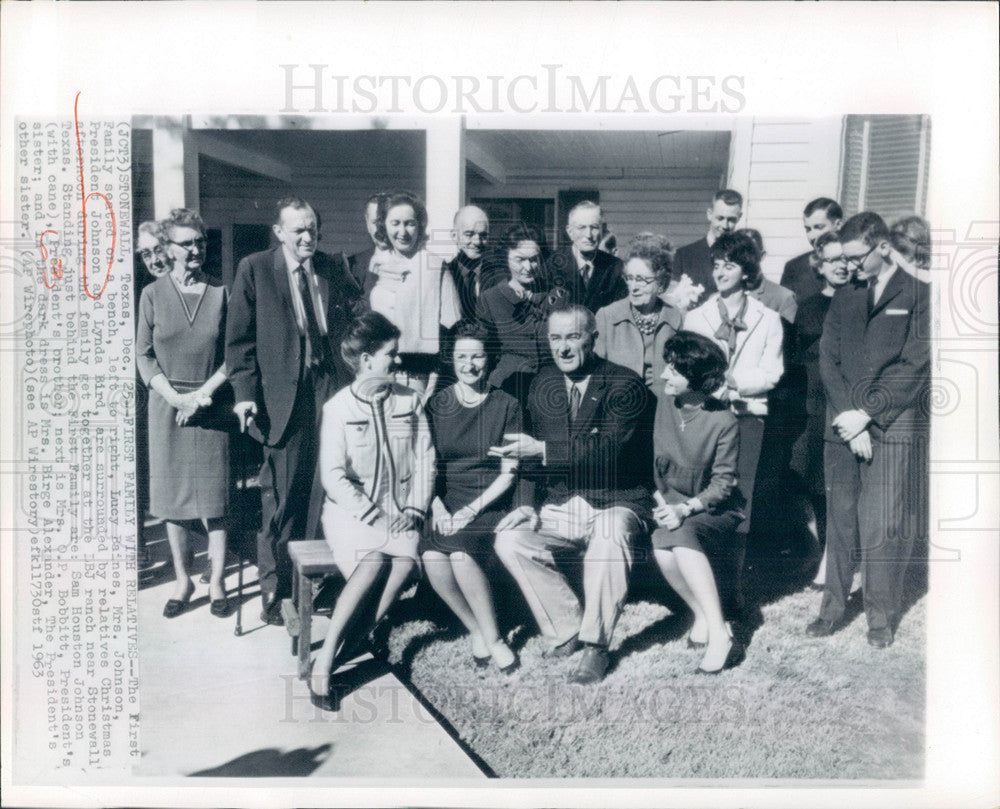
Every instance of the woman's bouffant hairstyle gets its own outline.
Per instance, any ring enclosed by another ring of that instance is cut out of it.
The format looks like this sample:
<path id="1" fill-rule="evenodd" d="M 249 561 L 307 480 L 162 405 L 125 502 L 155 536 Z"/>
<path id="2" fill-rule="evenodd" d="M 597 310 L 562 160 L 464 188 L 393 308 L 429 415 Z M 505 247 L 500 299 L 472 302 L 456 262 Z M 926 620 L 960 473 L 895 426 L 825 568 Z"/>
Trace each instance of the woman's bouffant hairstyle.
<path id="1" fill-rule="evenodd" d="M 753 289 L 760 283 L 762 274 L 760 263 L 760 253 L 752 238 L 744 232 L 725 233 L 717 239 L 710 248 L 712 259 L 735 263 L 743 269 L 745 276 L 744 287 Z"/>
<path id="2" fill-rule="evenodd" d="M 679 331 L 665 342 L 663 353 L 664 361 L 688 380 L 691 390 L 710 395 L 724 385 L 728 363 L 722 350 L 710 339 L 702 335 L 688 331 Z"/>
<path id="3" fill-rule="evenodd" d="M 660 286 L 665 290 L 671 279 L 674 251 L 670 242 L 665 236 L 647 232 L 641 232 L 631 239 L 622 258 L 626 265 L 631 259 L 636 258 L 644 261 L 648 264 Z"/>
<path id="4" fill-rule="evenodd" d="M 454 328 L 450 339 L 445 346 L 447 353 L 444 364 L 449 367 L 454 356 L 455 345 L 462 339 L 479 341 L 483 345 L 487 358 L 487 375 L 495 365 L 499 348 L 496 338 L 492 335 L 487 327 L 479 321 L 474 319 L 466 319 L 459 322 Z"/>
<path id="5" fill-rule="evenodd" d="M 203 236 L 206 234 L 206 228 L 204 222 L 199 214 L 192 210 L 184 208 L 174 208 L 166 218 L 162 220 L 160 224 L 164 236 L 169 239 L 172 229 L 176 227 L 187 227 L 199 230 Z"/>
<path id="6" fill-rule="evenodd" d="M 428 221 L 427 209 L 422 199 L 415 194 L 407 191 L 391 191 L 378 200 L 378 207 L 375 240 L 386 245 L 391 244 L 387 234 L 386 221 L 388 213 L 392 208 L 403 205 L 408 205 L 413 209 L 418 225 L 417 244 L 421 246 L 426 236 Z"/>
<path id="7" fill-rule="evenodd" d="M 919 216 L 912 215 L 903 218 L 894 223 L 890 229 L 890 239 L 893 246 L 901 255 L 920 269 L 926 269 L 930 268 L 931 246 L 930 227 L 928 222 Z"/>
<path id="8" fill-rule="evenodd" d="M 536 243 L 540 252 L 540 260 L 544 262 L 547 250 L 547 246 L 544 234 L 541 229 L 533 225 L 522 222 L 517 222 L 504 233 L 499 242 L 505 263 L 507 252 L 516 249 L 521 242 L 532 241 Z"/>
<path id="9" fill-rule="evenodd" d="M 387 343 L 402 336 L 400 330 L 379 312 L 370 311 L 356 318 L 349 326 L 341 343 L 341 355 L 347 365 L 357 374 L 362 354 L 374 354 Z"/>

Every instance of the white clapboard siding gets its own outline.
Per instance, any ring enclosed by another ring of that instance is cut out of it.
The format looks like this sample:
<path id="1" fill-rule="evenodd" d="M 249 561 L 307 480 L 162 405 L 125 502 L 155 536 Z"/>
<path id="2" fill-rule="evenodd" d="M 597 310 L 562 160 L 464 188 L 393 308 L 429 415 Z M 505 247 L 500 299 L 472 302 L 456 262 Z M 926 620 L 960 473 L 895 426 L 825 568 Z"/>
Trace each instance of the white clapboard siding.
<path id="1" fill-rule="evenodd" d="M 824 119 L 753 119 L 737 126 L 734 137 L 733 172 L 730 182 L 738 190 L 745 193 L 746 201 L 743 225 L 761 231 L 767 254 L 763 263 L 764 274 L 777 282 L 787 260 L 806 251 L 809 247 L 802 228 L 802 210 L 807 202 L 819 196 L 836 197 L 839 177 L 842 128 L 842 118 Z"/>

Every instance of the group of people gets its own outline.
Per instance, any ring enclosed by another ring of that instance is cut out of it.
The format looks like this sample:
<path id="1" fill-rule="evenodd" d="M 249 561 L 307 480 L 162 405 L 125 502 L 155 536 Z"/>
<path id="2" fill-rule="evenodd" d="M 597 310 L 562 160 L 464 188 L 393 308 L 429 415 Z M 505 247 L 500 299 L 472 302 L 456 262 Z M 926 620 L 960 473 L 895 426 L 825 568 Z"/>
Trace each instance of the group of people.
<path id="1" fill-rule="evenodd" d="M 567 213 L 568 246 L 550 253 L 539 228 L 519 222 L 494 241 L 485 211 L 466 205 L 453 218 L 456 258 L 443 264 L 427 250 L 428 216 L 420 197 L 400 190 L 374 194 L 364 208 L 372 248 L 349 258 L 319 252 L 319 220 L 310 204 L 293 196 L 278 202 L 273 230 L 279 246 L 241 260 L 230 293 L 204 275 L 205 228 L 197 214 L 183 209 L 139 229 L 137 251 L 157 280 L 143 291 L 139 313 L 139 371 L 149 387 L 150 512 L 166 521 L 178 584 L 163 615 L 181 614 L 195 589 L 185 566 L 190 520 L 201 520 L 209 534 L 211 611 L 222 616 L 227 608 L 221 581 L 228 489 L 227 416 L 262 445 L 262 522 L 257 551 L 264 622 L 281 624 L 280 601 L 292 595 L 288 541 L 323 535 L 345 580 L 308 681 L 315 704 L 331 708 L 331 674 L 365 642 L 384 634 L 389 609 L 407 583 L 421 572 L 469 632 L 473 663 L 508 673 L 520 664 L 499 630 L 487 560 L 494 552 L 517 583 L 553 658 L 579 654 L 570 682 L 597 683 L 609 668 L 609 647 L 637 556 L 648 547 L 663 577 L 694 614 L 686 645 L 701 651 L 699 673 L 713 674 L 740 664 L 746 651 L 731 629 L 742 608 L 741 574 L 746 535 L 774 515 L 768 500 L 791 469 L 808 482 L 817 516 L 826 515 L 824 600 L 807 634 L 823 638 L 840 627 L 855 570 L 860 568 L 871 645 L 888 647 L 900 615 L 903 578 L 915 542 L 924 531 L 929 341 L 926 222 L 913 216 L 890 228 L 871 211 L 845 219 L 837 202 L 823 197 L 806 205 L 803 222 L 812 249 L 788 263 L 779 285 L 763 278 L 761 234 L 738 228 L 744 200 L 728 188 L 711 200 L 706 237 L 675 251 L 664 235 L 638 233 L 619 257 L 599 248 L 609 237 L 599 204 L 583 201 Z M 567 561 L 575 560 L 580 581 L 567 579 Z"/>

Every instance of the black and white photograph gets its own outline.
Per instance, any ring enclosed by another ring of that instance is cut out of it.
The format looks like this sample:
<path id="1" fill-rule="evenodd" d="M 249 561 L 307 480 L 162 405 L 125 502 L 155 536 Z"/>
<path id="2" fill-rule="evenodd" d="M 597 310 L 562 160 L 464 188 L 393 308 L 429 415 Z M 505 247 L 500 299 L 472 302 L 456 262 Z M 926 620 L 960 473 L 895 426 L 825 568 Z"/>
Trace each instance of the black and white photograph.
<path id="1" fill-rule="evenodd" d="M 356 128 L 323 129 L 323 119 L 192 118 L 189 124 L 134 121 L 132 155 L 138 287 L 136 365 L 148 398 L 136 417 L 148 470 L 138 565 L 144 750 L 139 770 L 150 774 L 379 776 L 388 749 L 408 776 L 523 778 L 594 777 L 920 779 L 924 736 L 931 225 L 924 216 L 933 122 L 926 116 L 843 116 L 811 120 L 731 119 L 725 129 L 480 130 L 453 120 L 452 150 L 428 150 L 429 132 L 355 119 Z M 461 182 L 450 198 L 433 178 L 457 174 Z"/>
<path id="2" fill-rule="evenodd" d="M 107 31 L 107 19 L 79 11 L 3 12 L 10 31 L 53 29 L 69 49 L 36 99 L 5 70 L 3 238 L 5 412 L 16 429 L 4 441 L 4 625 L 4 777 L 25 805 L 796 805 L 990 805 L 998 797 L 997 646 L 997 102 L 960 71 L 997 64 L 997 45 L 981 35 L 997 6 L 932 4 L 458 3 L 172 4 L 116 3 L 134 72 L 115 60 L 121 93 L 110 93 L 93 53 L 81 79 L 65 67 L 88 33 Z"/>

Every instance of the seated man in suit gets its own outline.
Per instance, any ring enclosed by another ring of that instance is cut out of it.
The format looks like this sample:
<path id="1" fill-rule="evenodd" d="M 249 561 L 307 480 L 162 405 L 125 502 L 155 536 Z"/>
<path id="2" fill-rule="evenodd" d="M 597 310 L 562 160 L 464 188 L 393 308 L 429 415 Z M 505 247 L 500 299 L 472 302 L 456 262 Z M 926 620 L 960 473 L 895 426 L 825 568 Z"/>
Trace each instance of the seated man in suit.
<path id="1" fill-rule="evenodd" d="M 568 303 L 582 305 L 594 313 L 605 306 L 626 296 L 627 290 L 623 276 L 622 261 L 598 248 L 602 238 L 602 212 L 600 206 L 591 201 L 582 201 L 572 208 L 568 214 L 566 231 L 571 243 L 555 252 L 548 259 L 545 269 L 546 280 L 551 291 L 561 289 L 565 292 L 558 296 Z"/>
<path id="2" fill-rule="evenodd" d="M 479 295 L 489 286 L 502 279 L 496 276 L 488 279 L 485 274 L 486 269 L 484 259 L 489 239 L 489 220 L 485 211 L 473 204 L 459 209 L 455 215 L 451 235 L 458 248 L 458 254 L 445 265 L 453 277 L 459 296 L 463 319 L 474 319 Z"/>
<path id="3" fill-rule="evenodd" d="M 589 310 L 577 304 L 551 313 L 547 325 L 548 339 L 555 365 L 542 369 L 532 383 L 527 403 L 532 435 L 508 434 L 503 446 L 491 448 L 492 455 L 536 461 L 524 477 L 518 495 L 519 506 L 497 524 L 496 552 L 520 586 L 553 656 L 568 656 L 585 644 L 585 651 L 569 681 L 588 684 L 602 679 L 609 664 L 608 646 L 626 596 L 635 538 L 645 531 L 650 514 L 651 456 L 651 429 L 645 384 L 636 373 L 595 356 L 596 320 Z M 559 559 L 582 558 L 583 608 L 555 562 Z"/>
<path id="4" fill-rule="evenodd" d="M 226 364 L 236 400 L 234 410 L 240 421 L 240 427 L 263 445 L 263 462 L 259 476 L 262 505 L 262 527 L 257 539 L 258 568 L 263 605 L 262 620 L 274 625 L 281 625 L 280 600 L 291 595 L 292 572 L 287 542 L 316 536 L 324 494 L 317 470 L 318 427 L 323 403 L 353 377 L 340 355 L 339 346 L 358 294 L 348 279 L 344 262 L 318 251 L 318 218 L 310 204 L 292 196 L 277 203 L 277 221 L 272 228 L 280 246 L 245 257 L 239 264 L 230 296 L 226 332 Z"/>
<path id="5" fill-rule="evenodd" d="M 709 228 L 705 237 L 677 249 L 674 260 L 673 275 L 677 279 L 686 274 L 693 284 L 703 286 L 704 290 L 700 297 L 691 303 L 691 309 L 704 302 L 716 289 L 712 274 L 714 263 L 709 249 L 717 238 L 725 233 L 733 232 L 742 217 L 743 197 L 739 192 L 731 189 L 723 189 L 715 194 L 712 204 L 706 211 Z"/>
<path id="6" fill-rule="evenodd" d="M 916 539 L 926 537 L 928 406 L 930 375 L 929 285 L 904 272 L 896 262 L 887 226 L 876 213 L 864 212 L 848 219 L 840 230 L 842 258 L 868 285 L 842 287 L 832 298 L 820 339 L 819 368 L 828 403 L 825 438 L 825 474 L 828 488 L 826 585 L 819 615 L 805 630 L 812 637 L 826 637 L 835 631 L 844 614 L 855 562 L 855 542 L 859 538 L 864 607 L 868 622 L 868 644 L 880 649 L 891 645 L 900 615 L 905 573 Z"/>
<path id="7" fill-rule="evenodd" d="M 813 250 L 810 250 L 786 262 L 779 284 L 793 292 L 800 303 L 823 290 L 824 282 L 811 261 Z M 817 239 L 821 234 L 828 232 L 836 232 L 842 224 L 843 214 L 841 207 L 835 200 L 821 196 L 806 204 L 803 214 L 803 224 L 808 242 L 813 249 Z"/>
<path id="8" fill-rule="evenodd" d="M 352 281 L 359 292 L 366 288 L 366 278 L 372 258 L 377 249 L 386 249 L 387 245 L 382 245 L 376 240 L 377 220 L 378 209 L 380 200 L 386 196 L 386 192 L 379 192 L 369 197 L 365 205 L 365 223 L 368 234 L 372 242 L 372 247 L 350 256 L 348 260 L 349 271 L 348 280 Z"/>

